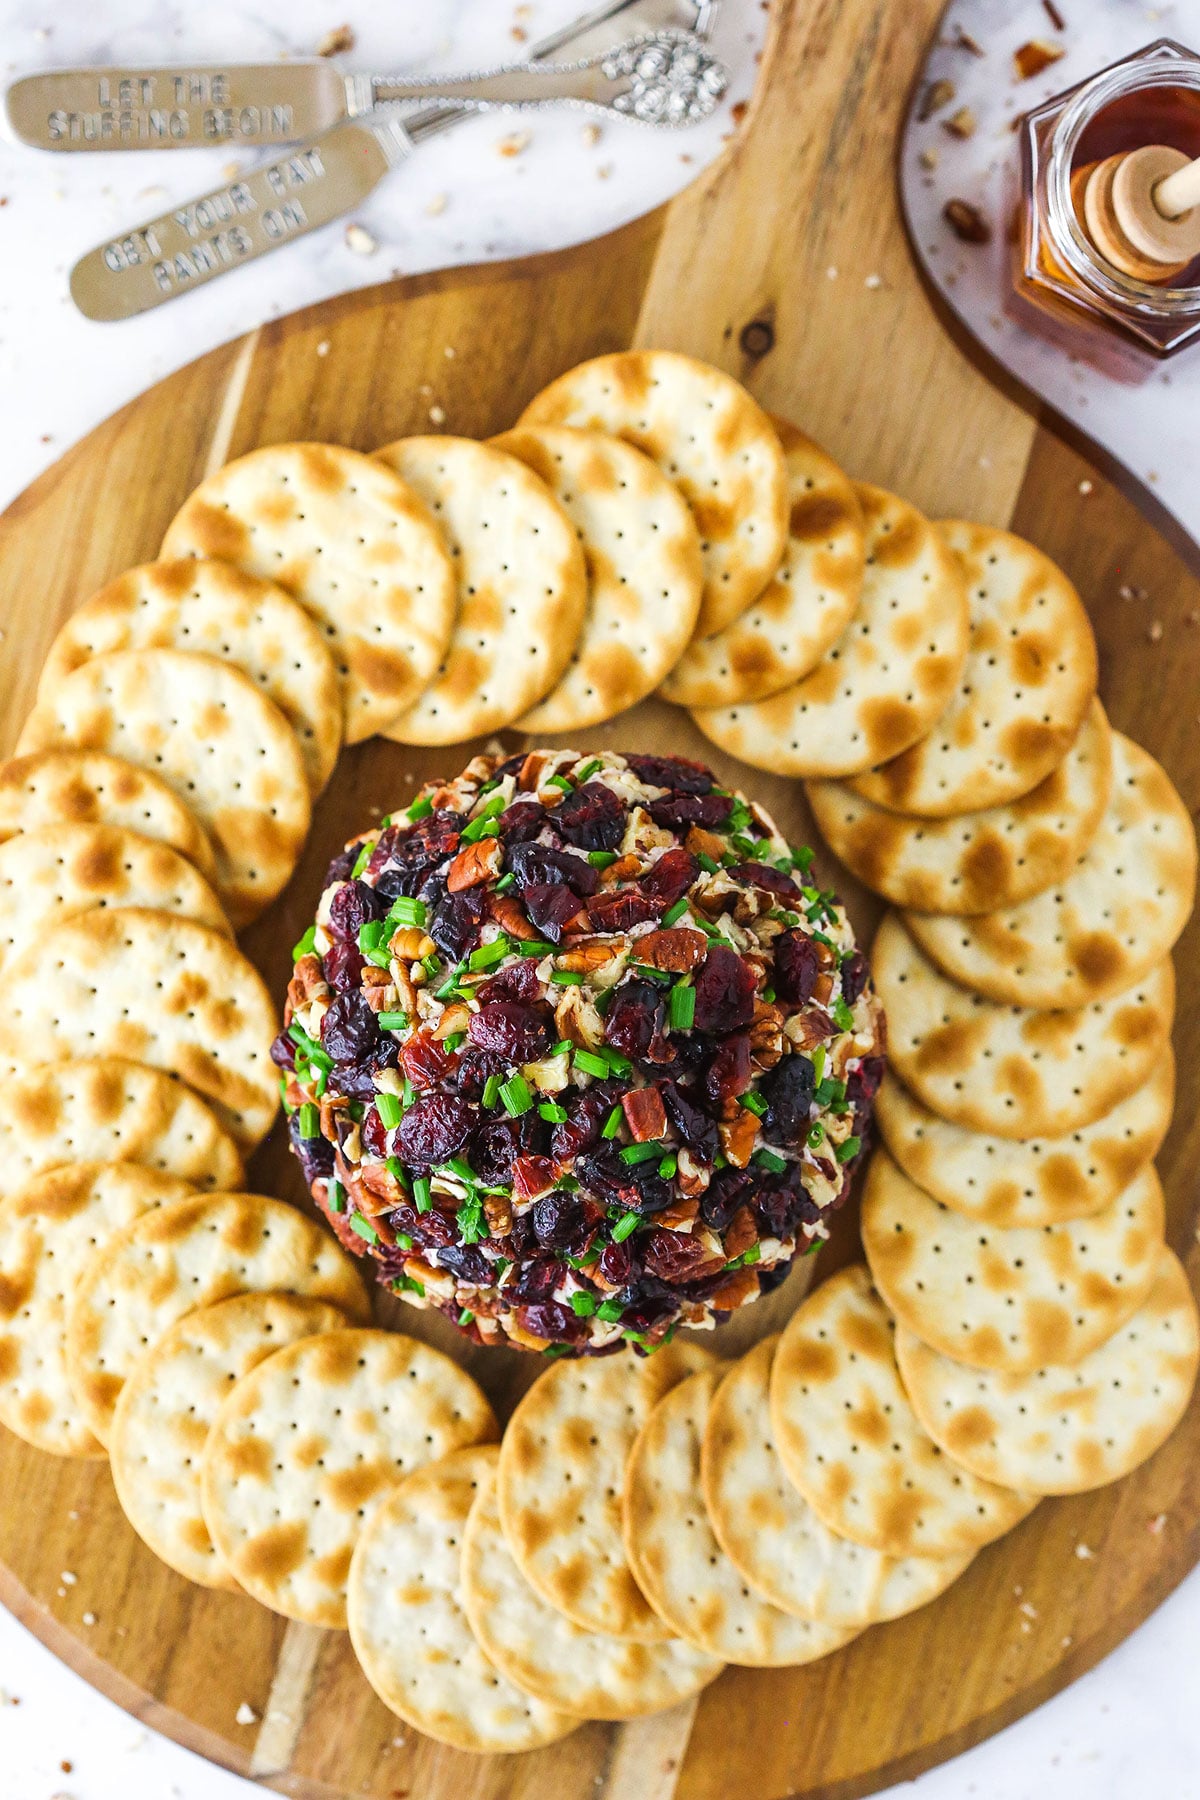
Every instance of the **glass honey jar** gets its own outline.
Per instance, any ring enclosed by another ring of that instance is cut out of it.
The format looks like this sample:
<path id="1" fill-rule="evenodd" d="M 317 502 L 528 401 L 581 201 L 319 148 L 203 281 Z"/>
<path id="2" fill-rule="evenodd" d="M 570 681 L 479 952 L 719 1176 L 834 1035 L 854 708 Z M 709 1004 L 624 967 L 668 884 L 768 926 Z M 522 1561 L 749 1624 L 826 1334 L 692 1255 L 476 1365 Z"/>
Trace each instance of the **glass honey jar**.
<path id="1" fill-rule="evenodd" d="M 1168 145 L 1190 159 L 1200 156 L 1200 57 L 1172 40 L 1160 39 L 1029 112 L 1022 123 L 1022 183 L 1015 241 L 1014 294 L 1016 316 L 1076 355 L 1124 381 L 1144 380 L 1162 360 L 1178 352 L 1200 335 L 1200 257 L 1156 280 L 1138 279 L 1102 256 L 1086 227 L 1083 196 L 1090 173 L 1109 158 L 1150 145 Z"/>

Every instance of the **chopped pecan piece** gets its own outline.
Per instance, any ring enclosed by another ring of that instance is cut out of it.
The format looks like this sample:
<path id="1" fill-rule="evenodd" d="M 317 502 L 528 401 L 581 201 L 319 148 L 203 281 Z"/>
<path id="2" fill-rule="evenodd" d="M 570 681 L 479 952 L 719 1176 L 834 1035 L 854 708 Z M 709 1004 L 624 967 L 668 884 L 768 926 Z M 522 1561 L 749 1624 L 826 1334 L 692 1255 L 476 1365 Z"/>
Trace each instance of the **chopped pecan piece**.
<path id="1" fill-rule="evenodd" d="M 435 1038 L 440 1041 L 454 1034 L 466 1031 L 470 1021 L 471 1015 L 467 1006 L 461 1003 L 447 1006 L 434 1031 Z"/>
<path id="2" fill-rule="evenodd" d="M 594 938 L 556 957 L 557 967 L 588 974 L 612 961 L 629 948 L 629 940 L 623 935 Z"/>
<path id="3" fill-rule="evenodd" d="M 650 1141 L 663 1139 L 667 1124 L 664 1106 L 661 1095 L 656 1087 L 627 1090 L 622 1096 L 621 1103 L 627 1125 L 635 1141 Z"/>
<path id="4" fill-rule="evenodd" d="M 693 1198 L 677 1202 L 655 1216 L 655 1223 L 666 1229 L 682 1229 L 692 1224 L 698 1215 L 699 1201 Z"/>
<path id="5" fill-rule="evenodd" d="M 523 791 L 536 791 L 540 783 L 541 777 L 550 761 L 550 755 L 545 752 L 531 752 L 525 757 L 517 781 L 517 787 Z"/>
<path id="6" fill-rule="evenodd" d="M 827 1006 L 832 997 L 834 984 L 834 976 L 828 972 L 824 972 L 816 978 L 813 989 L 813 998 L 819 1006 Z"/>
<path id="7" fill-rule="evenodd" d="M 740 1268 L 708 1296 L 708 1304 L 714 1311 L 732 1311 L 743 1304 L 758 1291 L 759 1283 L 754 1268 Z"/>
<path id="8" fill-rule="evenodd" d="M 503 849 L 496 838 L 486 838 L 466 845 L 456 855 L 450 866 L 447 877 L 448 892 L 455 893 L 499 877 L 503 863 Z"/>
<path id="9" fill-rule="evenodd" d="M 753 1020 L 749 1029 L 750 1044 L 754 1055 L 762 1068 L 773 1068 L 783 1055 L 783 1015 L 777 1006 L 756 999 Z"/>
<path id="10" fill-rule="evenodd" d="M 488 900 L 488 914 L 510 936 L 522 941 L 534 941 L 541 935 L 532 925 L 519 901 L 510 894 L 498 895 L 492 892 Z"/>
<path id="11" fill-rule="evenodd" d="M 434 953 L 437 947 L 432 938 L 419 928 L 413 927 L 401 927 L 394 933 L 389 942 L 389 949 L 392 955 L 407 961 L 419 960 Z"/>
<path id="12" fill-rule="evenodd" d="M 635 949 L 636 960 L 651 967 L 675 973 L 689 973 L 704 960 L 708 941 L 704 934 L 687 927 L 673 927 L 651 932 L 638 940 Z"/>
<path id="13" fill-rule="evenodd" d="M 633 879 L 641 873 L 642 865 L 640 858 L 632 854 L 622 855 L 599 874 L 599 885 L 601 889 L 613 887 L 619 883 Z"/>
<path id="14" fill-rule="evenodd" d="M 507 1236 L 511 1232 L 513 1221 L 513 1214 L 510 1200 L 504 1195 L 484 1195 L 483 1206 L 492 1237 L 499 1238 Z"/>
<path id="15" fill-rule="evenodd" d="M 986 244 L 991 240 L 992 230 L 988 221 L 979 208 L 970 202 L 957 198 L 950 198 L 943 207 L 943 217 L 961 241 L 978 244 Z"/>
<path id="16" fill-rule="evenodd" d="M 742 1254 L 758 1241 L 758 1235 L 752 1212 L 746 1204 L 737 1209 L 724 1235 L 724 1249 L 726 1257 L 731 1261 Z"/>
<path id="17" fill-rule="evenodd" d="M 330 993 L 325 979 L 320 959 L 311 952 L 301 957 L 295 966 L 287 988 L 288 999 L 294 1008 L 300 1008 L 316 998 Z"/>
<path id="18" fill-rule="evenodd" d="M 455 1291 L 455 1279 L 451 1272 L 437 1269 L 418 1257 L 407 1257 L 404 1264 L 404 1273 L 425 1288 L 427 1294 L 433 1294 L 439 1297 L 452 1297 Z"/>
<path id="19" fill-rule="evenodd" d="M 360 1177 L 361 1185 L 369 1199 L 364 1199 L 362 1210 L 372 1216 L 378 1212 L 393 1208 L 401 1203 L 406 1197 L 404 1189 L 383 1163 L 367 1162 L 361 1166 Z"/>
<path id="20" fill-rule="evenodd" d="M 737 1116 L 727 1121 L 722 1121 L 718 1127 L 723 1151 L 728 1161 L 738 1168 L 745 1168 L 749 1163 L 759 1131 L 759 1119 L 750 1109 L 737 1107 Z"/>
<path id="21" fill-rule="evenodd" d="M 695 856 L 705 855 L 718 863 L 725 852 L 726 846 L 722 839 L 698 825 L 692 824 L 688 830 L 685 842 L 686 848 Z"/>
<path id="22" fill-rule="evenodd" d="M 952 135 L 961 139 L 970 139 L 978 128 L 975 115 L 971 108 L 963 106 L 943 122 L 943 128 Z"/>

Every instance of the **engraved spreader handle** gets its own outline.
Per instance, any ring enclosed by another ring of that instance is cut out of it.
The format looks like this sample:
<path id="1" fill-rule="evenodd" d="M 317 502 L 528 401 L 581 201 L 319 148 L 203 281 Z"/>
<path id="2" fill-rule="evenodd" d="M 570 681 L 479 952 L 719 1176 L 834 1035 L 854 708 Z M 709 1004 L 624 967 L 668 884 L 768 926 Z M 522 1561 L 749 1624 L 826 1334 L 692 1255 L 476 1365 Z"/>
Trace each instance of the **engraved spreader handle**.
<path id="1" fill-rule="evenodd" d="M 360 202 L 389 170 L 411 153 L 412 143 L 398 116 L 382 114 L 368 121 L 345 120 L 323 135 L 201 197 L 181 205 L 87 253 L 73 268 L 70 281 L 71 298 L 87 318 L 107 322 L 125 319 L 151 309 L 338 218 Z"/>

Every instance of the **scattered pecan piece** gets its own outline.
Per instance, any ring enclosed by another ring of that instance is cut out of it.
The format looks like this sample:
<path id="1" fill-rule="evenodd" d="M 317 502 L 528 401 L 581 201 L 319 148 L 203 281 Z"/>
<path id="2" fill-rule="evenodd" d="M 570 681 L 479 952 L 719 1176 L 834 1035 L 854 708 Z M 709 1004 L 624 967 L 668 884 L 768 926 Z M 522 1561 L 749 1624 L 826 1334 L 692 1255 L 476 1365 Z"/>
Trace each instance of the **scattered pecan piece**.
<path id="1" fill-rule="evenodd" d="M 667 1123 L 663 1101 L 656 1086 L 629 1090 L 622 1095 L 621 1104 L 627 1124 L 636 1142 L 659 1140 L 664 1137 Z"/>
<path id="2" fill-rule="evenodd" d="M 453 859 L 447 875 L 448 892 L 455 893 L 500 876 L 503 863 L 503 848 L 496 838 L 486 838 L 466 845 Z"/>
<path id="3" fill-rule="evenodd" d="M 820 1006 L 827 1006 L 832 997 L 834 984 L 834 976 L 828 972 L 824 972 L 816 978 L 813 989 L 813 998 Z"/>
<path id="4" fill-rule="evenodd" d="M 924 90 L 918 108 L 917 117 L 920 122 L 926 121 L 952 101 L 956 91 L 953 82 L 947 79 L 940 79 L 929 83 Z"/>
<path id="5" fill-rule="evenodd" d="M 707 939 L 703 933 L 687 927 L 673 927 L 652 932 L 637 940 L 635 948 L 636 960 L 654 968 L 677 973 L 687 973 L 693 970 L 703 961 L 707 951 Z"/>
<path id="6" fill-rule="evenodd" d="M 783 1052 L 783 1015 L 777 1007 L 758 999 L 755 1003 L 754 1017 L 749 1030 L 751 1049 L 762 1068 L 773 1068 L 781 1059 Z"/>
<path id="7" fill-rule="evenodd" d="M 961 139 L 970 139 L 974 134 L 977 127 L 976 117 L 971 108 L 965 106 L 960 108 L 947 119 L 943 121 L 943 128 L 952 135 Z"/>
<path id="8" fill-rule="evenodd" d="M 343 24 L 326 32 L 317 45 L 317 56 L 326 58 L 349 52 L 354 49 L 356 42 L 354 30 L 349 24 Z"/>
<path id="9" fill-rule="evenodd" d="M 963 199 L 951 198 L 943 206 L 943 216 L 958 238 L 965 242 L 980 244 L 988 243 L 993 235 L 991 225 L 977 206 Z"/>
<path id="10" fill-rule="evenodd" d="M 522 791 L 536 791 L 540 783 L 541 775 L 548 765 L 550 758 L 546 752 L 531 752 L 526 756 L 517 779 L 517 787 Z"/>
<path id="11" fill-rule="evenodd" d="M 1024 43 L 1015 51 L 1013 59 L 1016 79 L 1020 81 L 1034 78 L 1065 55 L 1064 47 L 1044 39 L 1035 38 Z"/>

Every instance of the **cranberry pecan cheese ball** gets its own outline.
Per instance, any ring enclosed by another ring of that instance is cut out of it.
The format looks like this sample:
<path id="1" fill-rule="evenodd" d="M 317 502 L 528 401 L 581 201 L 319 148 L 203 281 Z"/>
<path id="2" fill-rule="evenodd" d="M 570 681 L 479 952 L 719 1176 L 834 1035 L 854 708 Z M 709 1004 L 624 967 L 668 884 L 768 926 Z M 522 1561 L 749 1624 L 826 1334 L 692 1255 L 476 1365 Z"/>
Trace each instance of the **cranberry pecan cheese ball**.
<path id="1" fill-rule="evenodd" d="M 811 851 L 790 849 L 762 807 L 722 788 L 707 768 L 675 757 L 537 750 L 507 759 L 477 756 L 454 782 L 426 786 L 411 805 L 350 844 L 330 867 L 315 922 L 296 949 L 284 1031 L 275 1044 L 292 1144 L 314 1197 L 347 1248 L 376 1258 L 380 1281 L 415 1305 L 439 1308 L 475 1341 L 559 1354 L 656 1347 L 681 1326 L 711 1326 L 779 1283 L 796 1254 L 816 1248 L 863 1152 L 872 1102 L 883 1071 L 884 1023 L 864 959 L 836 897 L 811 883 Z"/>

